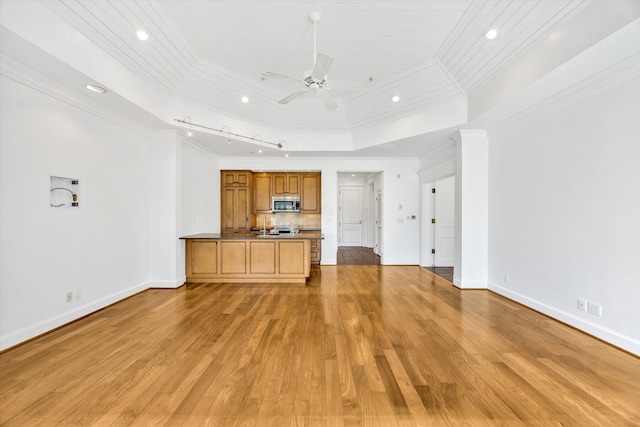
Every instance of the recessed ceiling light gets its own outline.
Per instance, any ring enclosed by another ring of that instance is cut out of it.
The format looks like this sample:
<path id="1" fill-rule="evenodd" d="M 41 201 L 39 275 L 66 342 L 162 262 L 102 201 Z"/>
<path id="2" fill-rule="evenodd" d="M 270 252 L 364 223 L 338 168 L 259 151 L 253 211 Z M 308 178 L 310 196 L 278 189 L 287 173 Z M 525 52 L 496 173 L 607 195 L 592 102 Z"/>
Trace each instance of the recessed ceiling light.
<path id="1" fill-rule="evenodd" d="M 496 28 L 492 28 L 486 31 L 488 32 L 485 33 L 485 37 L 490 40 L 492 40 L 496 38 L 498 34 L 498 30 Z"/>
<path id="2" fill-rule="evenodd" d="M 138 30 L 136 34 L 137 38 L 142 41 L 146 41 L 149 37 L 148 33 L 146 31 L 142 30 Z"/>
<path id="3" fill-rule="evenodd" d="M 399 102 L 400 98 L 398 95 L 394 95 L 393 97 L 392 95 L 391 101 L 395 103 Z"/>
<path id="4" fill-rule="evenodd" d="M 355 174 L 351 174 L 352 178 L 353 177 L 357 176 Z"/>
<path id="5" fill-rule="evenodd" d="M 191 137 L 192 135 L 192 131 L 190 130 L 188 130 L 187 135 Z"/>
<path id="6" fill-rule="evenodd" d="M 246 96 L 242 96 L 241 100 L 243 103 L 247 103 L 249 102 L 249 98 Z"/>
<path id="7" fill-rule="evenodd" d="M 258 153 L 262 154 L 263 151 L 260 149 L 259 148 Z"/>
<path id="8" fill-rule="evenodd" d="M 104 88 L 103 87 L 91 84 L 87 84 L 86 83 L 85 88 L 96 93 L 104 94 L 108 91 Z"/>
<path id="9" fill-rule="evenodd" d="M 289 154 L 287 153 L 285 153 L 285 157 L 288 158 L 289 156 Z"/>

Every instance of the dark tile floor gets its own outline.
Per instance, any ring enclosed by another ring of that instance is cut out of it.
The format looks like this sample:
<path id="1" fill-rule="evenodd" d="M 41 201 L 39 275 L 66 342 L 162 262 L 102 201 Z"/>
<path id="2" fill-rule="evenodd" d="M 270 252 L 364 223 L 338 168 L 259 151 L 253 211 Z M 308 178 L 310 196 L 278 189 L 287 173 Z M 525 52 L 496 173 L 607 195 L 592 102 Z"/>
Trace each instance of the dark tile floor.
<path id="1" fill-rule="evenodd" d="M 444 278 L 453 283 L 453 272 L 454 268 L 452 267 L 424 267 L 427 269 Z"/>
<path id="2" fill-rule="evenodd" d="M 337 257 L 337 265 L 380 265 L 380 256 L 375 254 L 372 248 L 360 247 L 339 247 Z M 453 282 L 453 267 L 424 267 L 451 282 Z"/>
<path id="3" fill-rule="evenodd" d="M 339 247 L 337 255 L 337 265 L 380 265 L 380 257 L 374 253 L 372 248 L 360 247 Z"/>

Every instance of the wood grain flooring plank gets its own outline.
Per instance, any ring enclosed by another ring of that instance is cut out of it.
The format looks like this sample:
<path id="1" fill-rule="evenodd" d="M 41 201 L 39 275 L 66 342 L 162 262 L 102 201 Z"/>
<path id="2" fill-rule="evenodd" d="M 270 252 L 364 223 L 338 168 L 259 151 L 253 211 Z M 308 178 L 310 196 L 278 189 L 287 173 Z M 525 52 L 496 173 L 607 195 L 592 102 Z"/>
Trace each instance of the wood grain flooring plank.
<path id="1" fill-rule="evenodd" d="M 385 359 L 387 362 L 395 380 L 399 390 L 411 414 L 417 416 L 422 416 L 427 414 L 420 398 L 400 359 L 394 350 L 385 350 Z"/>

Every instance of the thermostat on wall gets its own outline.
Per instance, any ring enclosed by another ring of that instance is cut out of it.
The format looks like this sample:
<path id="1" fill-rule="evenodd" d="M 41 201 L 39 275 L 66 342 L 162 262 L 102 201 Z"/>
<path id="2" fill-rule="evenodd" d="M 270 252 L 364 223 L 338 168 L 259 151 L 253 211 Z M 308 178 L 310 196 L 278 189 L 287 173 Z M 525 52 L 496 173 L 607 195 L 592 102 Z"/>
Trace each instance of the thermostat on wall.
<path id="1" fill-rule="evenodd" d="M 53 176 L 50 176 L 50 206 L 55 208 L 68 207 L 79 207 L 78 195 L 79 185 L 79 180 L 75 178 L 69 178 Z"/>

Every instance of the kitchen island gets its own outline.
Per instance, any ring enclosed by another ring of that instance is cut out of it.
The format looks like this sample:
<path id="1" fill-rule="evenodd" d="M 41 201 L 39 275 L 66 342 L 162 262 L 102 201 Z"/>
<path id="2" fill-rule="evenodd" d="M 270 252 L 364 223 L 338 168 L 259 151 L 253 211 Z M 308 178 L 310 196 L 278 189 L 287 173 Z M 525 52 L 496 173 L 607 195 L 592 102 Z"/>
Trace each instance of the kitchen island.
<path id="1" fill-rule="evenodd" d="M 185 242 L 185 271 L 187 283 L 209 282 L 214 283 L 305 283 L 310 274 L 311 266 L 311 242 L 324 238 L 320 232 L 301 232 L 294 234 L 282 234 L 278 235 L 250 233 L 203 233 L 181 237 Z"/>

